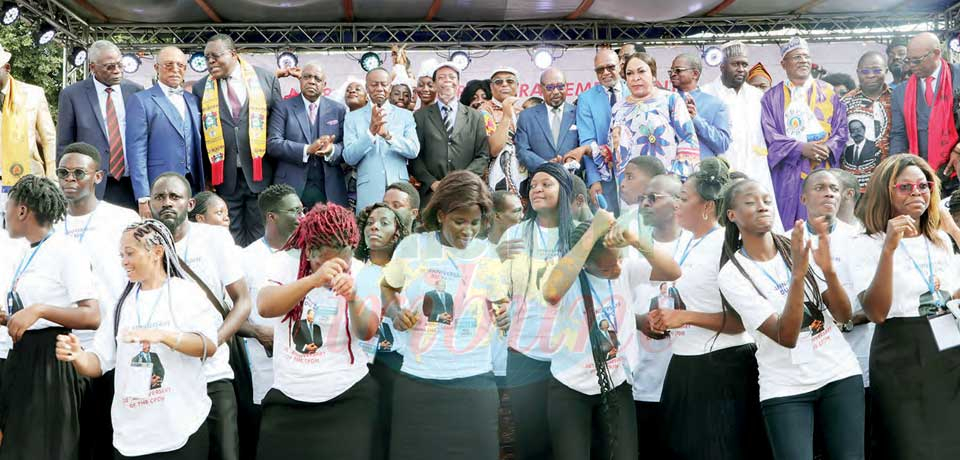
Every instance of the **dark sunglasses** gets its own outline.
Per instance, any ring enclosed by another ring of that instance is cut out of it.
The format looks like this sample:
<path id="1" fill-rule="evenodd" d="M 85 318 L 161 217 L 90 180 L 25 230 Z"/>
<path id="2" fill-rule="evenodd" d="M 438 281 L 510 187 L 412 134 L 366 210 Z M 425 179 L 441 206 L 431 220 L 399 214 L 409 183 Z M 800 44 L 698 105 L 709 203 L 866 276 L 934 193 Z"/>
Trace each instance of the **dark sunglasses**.
<path id="1" fill-rule="evenodd" d="M 58 168 L 56 171 L 57 178 L 65 180 L 72 175 L 76 180 L 81 181 L 85 179 L 91 173 L 83 169 L 78 169 Z"/>
<path id="2" fill-rule="evenodd" d="M 883 69 L 879 69 L 873 68 L 875 69 L 862 69 L 858 70 L 859 74 L 867 76 L 868 75 L 883 75 L 887 72 Z"/>

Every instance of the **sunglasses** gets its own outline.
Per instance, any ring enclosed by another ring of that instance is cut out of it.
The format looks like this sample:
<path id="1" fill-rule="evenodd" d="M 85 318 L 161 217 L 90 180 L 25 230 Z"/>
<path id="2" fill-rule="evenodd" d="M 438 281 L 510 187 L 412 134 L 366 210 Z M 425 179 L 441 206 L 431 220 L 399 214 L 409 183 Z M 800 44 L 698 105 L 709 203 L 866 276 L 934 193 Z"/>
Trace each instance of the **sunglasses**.
<path id="1" fill-rule="evenodd" d="M 902 194 L 911 194 L 918 190 L 922 194 L 929 194 L 934 184 L 930 181 L 919 181 L 915 183 L 907 182 L 896 183 L 892 187 L 893 189 Z"/>
<path id="2" fill-rule="evenodd" d="M 616 65 L 606 65 L 608 66 L 603 66 L 597 67 L 594 69 L 597 74 L 602 74 L 608 72 L 615 72 L 616 70 Z"/>
<path id="3" fill-rule="evenodd" d="M 686 71 L 691 70 L 690 68 L 670 68 L 668 72 L 670 75 L 679 74 Z"/>
<path id="4" fill-rule="evenodd" d="M 108 71 L 113 71 L 117 69 L 122 69 L 122 65 L 123 66 L 121 62 L 112 62 L 114 63 L 110 63 L 98 64 L 97 66 L 102 68 Z"/>
<path id="5" fill-rule="evenodd" d="M 58 168 L 56 171 L 57 178 L 65 180 L 72 175 L 76 180 L 81 181 L 85 179 L 91 173 L 83 169 L 78 169 Z"/>
<path id="6" fill-rule="evenodd" d="M 911 66 L 915 66 L 920 64 L 932 54 L 934 50 L 930 50 L 922 56 L 914 58 L 905 58 L 904 61 Z"/>
<path id="7" fill-rule="evenodd" d="M 559 83 L 557 84 L 548 84 L 543 86 L 543 89 L 547 92 L 564 90 L 566 88 L 566 84 Z"/>
<path id="8" fill-rule="evenodd" d="M 163 64 L 160 66 L 166 70 L 171 71 L 176 69 L 181 70 L 185 70 L 186 68 L 186 64 L 178 62 L 167 62 Z"/>
<path id="9" fill-rule="evenodd" d="M 859 69 L 858 72 L 862 75 L 866 76 L 873 75 L 878 76 L 883 75 L 887 72 L 883 69 L 874 68 L 872 69 Z"/>
<path id="10" fill-rule="evenodd" d="M 513 85 L 517 83 L 517 80 L 510 78 L 505 79 L 499 78 L 498 79 L 492 80 L 492 84 L 496 86 L 505 85 L 503 84 Z"/>

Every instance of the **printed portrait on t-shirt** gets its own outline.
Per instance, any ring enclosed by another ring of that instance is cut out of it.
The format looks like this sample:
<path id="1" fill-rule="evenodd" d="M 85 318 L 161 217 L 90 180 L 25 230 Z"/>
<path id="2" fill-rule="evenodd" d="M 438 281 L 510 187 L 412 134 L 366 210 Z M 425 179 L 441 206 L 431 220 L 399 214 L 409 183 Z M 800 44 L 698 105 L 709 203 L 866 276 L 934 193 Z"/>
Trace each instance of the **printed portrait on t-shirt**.
<path id="1" fill-rule="evenodd" d="M 438 277 L 435 284 L 435 289 L 427 292 L 424 297 L 423 302 L 423 313 L 428 322 L 438 323 L 447 325 L 452 324 L 453 320 L 454 306 L 454 299 L 451 293 L 446 291 L 446 283 L 442 277 Z"/>
<path id="2" fill-rule="evenodd" d="M 607 361 L 617 357 L 620 346 L 617 332 L 616 311 L 612 306 L 608 305 L 596 310 L 596 324 L 593 325 L 593 335 L 599 339 L 601 351 Z"/>
<path id="3" fill-rule="evenodd" d="M 133 357 L 131 364 L 134 365 L 139 365 L 148 364 L 152 366 L 150 388 L 151 390 L 161 388 L 165 374 L 163 366 L 159 356 L 157 353 L 151 352 L 151 344 L 148 342 L 142 342 L 142 351 Z"/>
<path id="4" fill-rule="evenodd" d="M 314 354 L 323 344 L 323 336 L 320 326 L 315 323 L 315 315 L 314 308 L 304 308 L 304 318 L 299 321 L 293 333 L 293 339 L 296 351 L 305 354 Z"/>
<path id="5" fill-rule="evenodd" d="M 657 295 L 651 298 L 649 305 L 649 310 L 658 309 L 669 309 L 684 310 L 685 308 L 681 299 L 678 291 L 672 282 L 661 282 L 658 286 Z"/>
<path id="6" fill-rule="evenodd" d="M 801 331 L 809 330 L 814 335 L 818 334 L 824 330 L 825 325 L 823 312 L 816 304 L 811 301 L 804 301 L 804 313 L 801 327 Z"/>
<path id="7" fill-rule="evenodd" d="M 379 328 L 378 351 L 383 352 L 388 352 L 392 351 L 394 340 L 392 328 L 382 322 Z"/>

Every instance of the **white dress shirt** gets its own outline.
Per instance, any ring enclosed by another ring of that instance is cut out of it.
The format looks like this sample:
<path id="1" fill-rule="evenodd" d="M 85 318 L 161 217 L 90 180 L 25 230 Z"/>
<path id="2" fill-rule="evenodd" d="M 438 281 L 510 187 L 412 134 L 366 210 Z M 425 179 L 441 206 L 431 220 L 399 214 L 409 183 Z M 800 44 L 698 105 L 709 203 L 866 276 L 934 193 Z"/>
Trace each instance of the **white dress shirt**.
<path id="1" fill-rule="evenodd" d="M 172 88 L 158 81 L 158 85 L 171 103 L 177 110 L 181 118 L 181 121 L 186 118 L 186 111 L 187 109 L 185 100 L 183 94 L 182 95 L 183 90 L 179 88 Z"/>
<path id="2" fill-rule="evenodd" d="M 245 103 L 247 96 L 247 91 L 243 79 L 241 67 L 238 61 L 234 69 L 224 81 L 223 84 L 230 84 L 230 89 L 237 98 L 241 106 Z M 232 110 L 233 108 L 230 103 L 230 100 L 226 93 L 227 89 L 223 86 L 222 91 L 224 91 L 223 98 L 226 102 L 227 106 Z"/>

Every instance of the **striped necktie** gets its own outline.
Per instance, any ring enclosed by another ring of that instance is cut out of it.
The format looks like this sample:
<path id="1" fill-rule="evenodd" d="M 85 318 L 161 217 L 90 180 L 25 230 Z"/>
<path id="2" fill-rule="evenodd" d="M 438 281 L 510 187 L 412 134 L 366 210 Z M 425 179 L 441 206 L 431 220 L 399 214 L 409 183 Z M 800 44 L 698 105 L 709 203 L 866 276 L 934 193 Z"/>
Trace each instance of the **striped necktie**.
<path id="1" fill-rule="evenodd" d="M 118 180 L 123 176 L 125 169 L 124 153 L 122 139 L 116 109 L 113 103 L 112 96 L 113 88 L 107 87 L 105 90 L 107 94 L 106 105 L 106 112 L 109 147 L 109 173 L 114 179 Z"/>
<path id="2" fill-rule="evenodd" d="M 441 105 L 442 119 L 447 132 L 448 136 L 452 136 L 454 126 L 453 122 L 453 118 L 451 115 L 452 109 L 445 105 Z"/>

